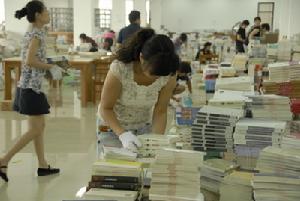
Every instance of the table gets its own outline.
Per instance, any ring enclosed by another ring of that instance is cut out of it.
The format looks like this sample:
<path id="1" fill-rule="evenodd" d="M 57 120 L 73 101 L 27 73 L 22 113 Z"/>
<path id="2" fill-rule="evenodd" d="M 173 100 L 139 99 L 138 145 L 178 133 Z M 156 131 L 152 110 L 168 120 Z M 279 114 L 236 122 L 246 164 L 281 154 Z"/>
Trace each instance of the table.
<path id="1" fill-rule="evenodd" d="M 92 70 L 91 70 L 94 60 L 95 59 L 87 58 L 76 58 L 70 57 L 68 59 L 71 66 L 81 71 L 80 77 L 81 83 L 81 105 L 82 107 L 86 107 L 88 102 L 92 100 L 92 95 L 89 90 L 89 88 L 92 88 Z M 12 83 L 11 72 L 14 68 L 16 72 L 16 80 L 17 82 L 20 78 L 21 70 L 21 58 L 19 57 L 15 57 L 13 58 L 9 58 L 5 59 L 2 61 L 4 72 L 4 82 L 5 86 L 4 91 L 4 100 L 12 100 Z"/>

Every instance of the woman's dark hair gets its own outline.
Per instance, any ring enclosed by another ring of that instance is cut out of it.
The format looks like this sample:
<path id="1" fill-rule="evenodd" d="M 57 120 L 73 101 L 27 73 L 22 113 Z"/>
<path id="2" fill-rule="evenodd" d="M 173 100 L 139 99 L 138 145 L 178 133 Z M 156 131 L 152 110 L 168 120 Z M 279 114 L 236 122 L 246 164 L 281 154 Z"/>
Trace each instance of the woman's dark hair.
<path id="1" fill-rule="evenodd" d="M 28 2 L 25 7 L 20 10 L 17 10 L 15 13 L 15 17 L 19 19 L 23 18 L 23 17 L 27 16 L 27 20 L 31 23 L 35 22 L 35 14 L 37 13 L 41 13 L 43 12 L 45 8 L 44 4 L 40 1 L 36 0 L 31 0 L 33 1 Z"/>
<path id="2" fill-rule="evenodd" d="M 204 48 L 211 46 L 212 46 L 212 43 L 211 42 L 207 42 L 204 44 Z"/>
<path id="3" fill-rule="evenodd" d="M 270 25 L 268 23 L 264 23 L 261 25 L 261 29 L 265 29 L 266 31 L 270 31 Z"/>
<path id="4" fill-rule="evenodd" d="M 261 18 L 259 17 L 255 17 L 254 20 L 255 21 L 259 20 L 260 22 L 261 20 Z"/>
<path id="5" fill-rule="evenodd" d="M 117 59 L 125 63 L 129 63 L 135 61 L 140 61 L 140 54 L 142 54 L 145 63 L 143 64 L 150 69 L 150 75 L 163 76 L 174 75 L 179 66 L 179 57 L 176 55 L 173 43 L 167 36 L 163 35 L 156 35 L 153 29 L 142 29 L 135 33 L 132 37 L 128 38 L 118 51 L 117 54 Z"/>
<path id="6" fill-rule="evenodd" d="M 250 24 L 248 20 L 244 20 L 242 23 L 242 25 L 248 26 Z"/>
<path id="7" fill-rule="evenodd" d="M 183 33 L 180 35 L 180 38 L 182 42 L 186 42 L 187 40 L 187 34 Z"/>
<path id="8" fill-rule="evenodd" d="M 180 62 L 179 69 L 177 70 L 181 73 L 183 73 L 188 74 L 192 72 L 192 70 L 190 64 L 187 62 Z"/>
<path id="9" fill-rule="evenodd" d="M 87 35 L 83 33 L 81 33 L 79 37 L 81 39 L 86 39 L 87 37 Z"/>

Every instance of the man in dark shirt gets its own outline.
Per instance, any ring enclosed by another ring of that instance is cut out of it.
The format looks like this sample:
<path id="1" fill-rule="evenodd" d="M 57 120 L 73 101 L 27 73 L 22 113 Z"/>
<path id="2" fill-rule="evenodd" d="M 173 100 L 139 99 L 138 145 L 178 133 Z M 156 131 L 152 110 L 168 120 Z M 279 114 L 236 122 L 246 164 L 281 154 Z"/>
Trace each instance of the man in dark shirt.
<path id="1" fill-rule="evenodd" d="M 249 40 L 253 40 L 252 39 L 260 37 L 261 35 L 260 30 L 261 32 L 261 18 L 259 17 L 255 17 L 254 20 L 254 25 L 250 30 L 248 34 L 248 36 L 246 44 L 247 46 L 249 42 Z"/>
<path id="2" fill-rule="evenodd" d="M 249 21 L 248 20 L 244 20 L 241 24 L 239 29 L 237 33 L 236 40 L 236 52 L 239 53 L 243 53 L 245 52 L 244 45 L 246 41 L 246 29 L 249 25 Z"/>
<path id="3" fill-rule="evenodd" d="M 133 10 L 135 11 L 131 11 L 131 14 L 130 12 L 129 17 L 130 25 L 120 30 L 117 42 L 119 44 L 121 44 L 132 35 L 136 32 L 142 28 L 140 26 L 141 22 L 140 17 L 140 13 L 141 12 Z"/>
<path id="4" fill-rule="evenodd" d="M 87 36 L 87 35 L 83 33 L 79 35 L 81 36 L 80 37 L 81 43 L 90 43 L 91 45 L 91 47 L 89 51 L 91 52 L 95 52 L 98 51 L 98 46 L 97 44 L 92 38 Z"/>

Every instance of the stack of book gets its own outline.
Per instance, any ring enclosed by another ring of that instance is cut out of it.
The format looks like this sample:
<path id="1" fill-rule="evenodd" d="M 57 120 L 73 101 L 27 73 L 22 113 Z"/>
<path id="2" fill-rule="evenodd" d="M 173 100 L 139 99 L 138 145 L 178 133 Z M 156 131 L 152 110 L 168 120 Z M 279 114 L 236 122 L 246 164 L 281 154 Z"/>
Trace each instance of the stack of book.
<path id="1" fill-rule="evenodd" d="M 146 134 L 142 135 L 139 135 L 138 138 L 142 144 L 142 145 L 138 150 L 140 158 L 141 157 L 155 157 L 157 150 L 170 147 L 170 148 L 174 148 L 176 147 L 176 143 L 179 141 L 179 137 L 176 135 L 169 135 L 151 134 Z"/>
<path id="2" fill-rule="evenodd" d="M 286 149 L 274 147 L 267 147 L 262 151 L 258 160 L 257 167 L 259 173 L 255 175 L 253 180 L 254 196 L 256 201 L 283 200 L 296 201 L 300 200 L 300 154 L 299 149 Z"/>
<path id="3" fill-rule="evenodd" d="M 296 115 L 299 115 L 300 113 L 300 99 L 291 99 L 291 112 Z"/>
<path id="4" fill-rule="evenodd" d="M 280 61 L 290 61 L 291 59 L 292 44 L 291 43 L 289 40 L 282 40 L 278 42 L 277 59 Z"/>
<path id="5" fill-rule="evenodd" d="M 270 64 L 268 65 L 269 71 L 269 80 L 271 81 L 280 82 L 284 82 L 294 80 L 299 80 L 300 74 L 300 65 L 299 63 L 295 63 L 285 62 L 283 63 L 276 63 Z"/>
<path id="6" fill-rule="evenodd" d="M 169 130 L 168 135 L 177 135 L 178 137 L 178 142 L 176 143 L 176 147 L 179 148 L 186 149 L 190 149 L 191 147 L 191 127 L 189 126 L 175 126 L 177 127 L 173 127 Z"/>
<path id="7" fill-rule="evenodd" d="M 192 146 L 194 150 L 206 151 L 210 150 L 221 151 L 219 152 L 226 151 L 233 151 L 233 132 L 235 125 L 239 118 L 242 118 L 244 115 L 244 111 L 242 110 L 226 108 L 209 106 L 203 106 L 199 111 L 196 119 L 192 127 Z"/>
<path id="8" fill-rule="evenodd" d="M 290 122 L 289 123 L 290 129 L 290 133 L 288 135 L 284 136 L 282 142 L 281 147 L 284 148 L 296 149 L 300 150 L 300 122 L 294 121 Z"/>
<path id="9" fill-rule="evenodd" d="M 150 195 L 149 198 L 153 201 L 181 201 L 185 200 L 194 201 L 203 201 L 204 199 L 200 191 L 200 179 L 199 167 L 202 166 L 204 153 L 192 151 L 171 149 L 163 149 L 158 151 L 156 157 L 156 161 L 151 165 L 152 177 L 151 186 L 149 191 Z"/>
<path id="10" fill-rule="evenodd" d="M 253 191 L 251 183 L 253 179 L 253 173 L 246 172 L 234 171 L 233 173 L 225 177 L 224 178 L 223 182 L 221 183 L 220 192 L 220 201 L 254 201 L 253 198 Z"/>
<path id="11" fill-rule="evenodd" d="M 235 77 L 236 75 L 236 69 L 232 67 L 219 67 L 219 73 L 220 77 Z"/>
<path id="12" fill-rule="evenodd" d="M 205 161 L 201 167 L 200 176 L 201 174 L 200 180 L 201 184 L 201 188 L 219 194 L 220 186 L 221 182 L 223 181 L 224 177 L 230 174 L 233 170 L 237 168 L 238 167 L 231 162 L 220 159 L 209 159 Z"/>
<path id="13" fill-rule="evenodd" d="M 119 160 L 99 160 L 93 164 L 92 171 L 92 176 L 91 180 L 88 185 L 87 190 L 85 197 L 91 199 L 104 199 L 120 201 L 135 201 L 137 198 L 142 185 L 142 163 L 136 162 L 130 162 Z"/>
<path id="14" fill-rule="evenodd" d="M 254 87 L 253 82 L 250 77 L 246 76 L 241 76 L 243 77 L 224 78 L 220 78 L 216 80 L 216 85 L 215 89 L 218 90 L 223 90 L 242 91 L 254 91 Z"/>
<path id="15" fill-rule="evenodd" d="M 293 115 L 290 110 L 290 100 L 288 97 L 275 95 L 257 95 L 253 96 L 248 96 L 252 101 L 250 105 L 250 109 L 252 113 L 252 117 L 255 118 L 267 119 L 282 120 L 287 121 L 292 120 L 293 116 Z"/>
<path id="16" fill-rule="evenodd" d="M 205 89 L 206 93 L 213 93 L 215 90 L 216 79 L 217 79 L 219 74 L 218 65 L 214 66 L 210 65 L 212 66 L 207 66 L 203 71 L 203 79 L 205 82 Z"/>
<path id="17" fill-rule="evenodd" d="M 292 81 L 280 82 L 264 81 L 263 86 L 265 95 L 266 94 L 274 94 L 284 96 L 286 96 L 290 98 L 299 99 L 300 97 L 300 81 L 298 80 L 294 80 Z"/>
<path id="18" fill-rule="evenodd" d="M 114 159 L 119 160 L 132 161 L 136 161 L 137 157 L 137 153 L 132 152 L 129 150 L 128 149 L 115 147 L 103 146 L 103 157 L 106 159 Z"/>
<path id="19" fill-rule="evenodd" d="M 255 163 L 258 157 L 260 151 L 264 148 L 268 146 L 275 146 L 279 147 L 282 141 L 282 137 L 286 134 L 287 130 L 287 125 L 285 121 L 270 120 L 254 119 L 241 119 L 236 125 L 235 131 L 233 135 L 235 147 L 235 151 L 237 159 L 238 164 L 244 169 L 254 169 L 256 165 Z"/>
<path id="20" fill-rule="evenodd" d="M 238 71 L 242 71 L 246 70 L 246 64 L 248 60 L 248 56 L 244 54 L 239 54 L 235 55 L 235 56 L 232 62 L 232 67 L 233 67 Z"/>
<path id="21" fill-rule="evenodd" d="M 252 92 L 235 91 L 225 90 L 220 90 L 216 91 L 212 99 L 209 100 L 208 104 L 212 106 L 219 107 L 223 107 L 235 109 L 240 109 L 244 110 L 246 106 L 246 103 L 250 101 L 250 99 L 245 96 L 248 95 L 254 95 L 254 91 Z"/>

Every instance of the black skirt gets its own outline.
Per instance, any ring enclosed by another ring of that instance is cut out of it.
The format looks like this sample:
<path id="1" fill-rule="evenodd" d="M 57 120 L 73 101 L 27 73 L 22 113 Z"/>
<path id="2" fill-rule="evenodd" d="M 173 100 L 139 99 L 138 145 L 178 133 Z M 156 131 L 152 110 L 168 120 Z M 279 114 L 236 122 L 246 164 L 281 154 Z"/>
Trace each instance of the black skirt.
<path id="1" fill-rule="evenodd" d="M 41 93 L 37 93 L 31 89 L 23 89 L 18 87 L 16 90 L 15 99 L 13 105 L 13 110 L 20 113 L 20 114 L 29 115 L 41 115 L 48 114 L 50 113 L 49 108 L 50 110 L 50 106 L 44 93 L 40 92 Z"/>

